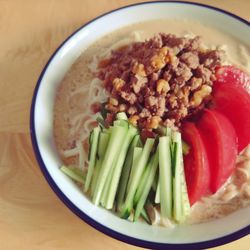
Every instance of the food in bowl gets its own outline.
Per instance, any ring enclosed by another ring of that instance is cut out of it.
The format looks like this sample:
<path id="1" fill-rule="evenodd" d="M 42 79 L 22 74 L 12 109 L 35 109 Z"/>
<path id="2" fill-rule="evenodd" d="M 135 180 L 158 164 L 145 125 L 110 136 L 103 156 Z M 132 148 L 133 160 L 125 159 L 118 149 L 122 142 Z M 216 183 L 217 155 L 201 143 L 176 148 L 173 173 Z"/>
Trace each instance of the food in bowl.
<path id="1" fill-rule="evenodd" d="M 247 115 L 250 111 L 249 76 L 249 48 L 232 37 L 197 23 L 185 20 L 155 20 L 123 28 L 102 38 L 86 50 L 66 75 L 58 90 L 55 106 L 54 133 L 57 146 L 65 165 L 61 169 L 79 184 L 94 203 L 116 212 L 119 216 L 135 221 L 142 217 L 148 223 L 172 226 L 178 223 L 199 223 L 210 219 L 224 216 L 250 203 L 250 149 L 248 145 L 250 141 L 250 121 Z"/>

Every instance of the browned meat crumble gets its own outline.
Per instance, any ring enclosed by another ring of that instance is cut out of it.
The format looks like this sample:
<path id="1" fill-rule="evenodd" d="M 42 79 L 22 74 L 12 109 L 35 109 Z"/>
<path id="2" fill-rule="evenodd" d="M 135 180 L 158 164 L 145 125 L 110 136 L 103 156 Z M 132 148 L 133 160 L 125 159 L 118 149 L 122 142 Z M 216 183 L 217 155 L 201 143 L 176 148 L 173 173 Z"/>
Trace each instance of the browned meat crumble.
<path id="1" fill-rule="evenodd" d="M 111 56 L 100 63 L 98 76 L 103 82 L 104 86 L 110 94 L 110 96 L 105 108 L 111 113 L 107 116 L 107 121 L 111 121 L 116 113 L 122 111 L 126 112 L 131 123 L 142 129 L 152 130 L 156 128 L 161 124 L 170 127 L 179 127 L 182 120 L 196 113 L 206 105 L 209 101 L 212 90 L 212 83 L 215 78 L 215 68 L 221 64 L 222 52 L 218 50 L 202 49 L 200 36 L 190 39 L 169 34 L 161 33 L 144 42 L 136 42 L 112 52 Z"/>

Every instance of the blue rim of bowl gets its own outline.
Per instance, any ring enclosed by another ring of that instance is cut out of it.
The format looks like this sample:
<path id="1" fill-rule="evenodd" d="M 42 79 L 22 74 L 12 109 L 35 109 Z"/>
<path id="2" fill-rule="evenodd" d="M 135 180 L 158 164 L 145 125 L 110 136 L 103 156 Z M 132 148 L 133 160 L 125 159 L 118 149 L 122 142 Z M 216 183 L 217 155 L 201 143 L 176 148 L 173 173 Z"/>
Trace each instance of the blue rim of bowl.
<path id="1" fill-rule="evenodd" d="M 94 220 L 83 212 L 70 201 L 64 194 L 56 184 L 50 175 L 42 158 L 39 150 L 36 136 L 34 116 L 35 114 L 35 108 L 37 95 L 42 80 L 47 68 L 54 57 L 64 44 L 74 35 L 79 31 L 84 28 L 91 23 L 102 17 L 119 10 L 141 5 L 146 5 L 158 3 L 167 4 L 171 3 L 174 4 L 184 4 L 198 6 L 210 9 L 232 17 L 248 25 L 250 25 L 248 21 L 234 14 L 224 10 L 211 6 L 203 4 L 193 2 L 177 1 L 155 1 L 151 2 L 143 2 L 126 6 L 110 11 L 99 16 L 93 19 L 82 26 L 73 33 L 57 48 L 48 61 L 41 73 L 37 82 L 33 95 L 30 112 L 30 134 L 34 152 L 38 163 L 43 174 L 52 189 L 66 206 L 75 214 L 87 223 L 99 231 L 118 240 L 137 246 L 152 249 L 172 249 L 170 250 L 179 249 L 200 249 L 209 248 L 225 244 L 233 241 L 243 237 L 250 234 L 250 226 L 246 226 L 246 227 L 231 234 L 222 237 L 207 241 L 193 243 L 173 244 L 152 242 L 139 239 L 122 234 L 115 231 L 101 224 Z"/>

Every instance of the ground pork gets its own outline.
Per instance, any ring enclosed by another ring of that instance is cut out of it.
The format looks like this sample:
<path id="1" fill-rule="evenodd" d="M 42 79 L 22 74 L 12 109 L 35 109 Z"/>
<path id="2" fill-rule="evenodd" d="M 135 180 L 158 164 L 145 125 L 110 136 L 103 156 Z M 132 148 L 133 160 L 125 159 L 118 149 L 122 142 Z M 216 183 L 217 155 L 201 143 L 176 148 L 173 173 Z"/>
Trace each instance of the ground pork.
<path id="1" fill-rule="evenodd" d="M 111 56 L 100 62 L 98 76 L 103 82 L 104 86 L 114 100 L 106 105 L 107 110 L 112 114 L 122 111 L 126 112 L 129 118 L 133 124 L 143 129 L 151 130 L 156 128 L 160 124 L 175 127 L 179 127 L 182 120 L 195 114 L 209 102 L 212 89 L 213 80 L 215 79 L 215 68 L 221 64 L 223 53 L 219 50 L 204 50 L 201 45 L 201 37 L 195 37 L 191 39 L 184 37 L 178 37 L 172 34 L 167 34 L 161 33 L 144 42 L 136 42 L 112 52 Z"/>

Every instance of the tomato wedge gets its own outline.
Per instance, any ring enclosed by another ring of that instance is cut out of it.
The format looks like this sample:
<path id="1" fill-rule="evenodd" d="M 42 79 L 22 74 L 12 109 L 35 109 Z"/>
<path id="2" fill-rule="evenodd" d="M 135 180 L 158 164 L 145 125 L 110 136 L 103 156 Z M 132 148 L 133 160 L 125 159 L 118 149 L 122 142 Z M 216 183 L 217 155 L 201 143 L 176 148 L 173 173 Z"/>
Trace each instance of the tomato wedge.
<path id="1" fill-rule="evenodd" d="M 208 193 L 209 191 L 210 177 L 210 173 L 207 156 L 204 144 L 201 137 L 200 133 L 196 127 L 194 123 L 186 122 L 182 128 L 182 136 L 184 141 L 190 146 L 190 150 L 188 154 L 184 158 L 184 162 L 185 174 L 188 192 L 190 204 L 192 205 L 204 195 Z"/>
<path id="2" fill-rule="evenodd" d="M 216 72 L 216 80 L 214 83 L 213 98 L 214 108 L 222 113 L 230 120 L 234 127 L 238 138 L 238 152 L 241 152 L 250 142 L 250 120 L 249 116 L 250 112 L 250 76 L 246 73 L 239 69 L 233 66 L 223 66 L 218 68 Z"/>
<path id="3" fill-rule="evenodd" d="M 197 124 L 197 127 L 201 135 L 204 142 L 208 158 L 210 169 L 211 176 L 210 183 L 210 190 L 214 193 L 221 187 L 232 173 L 235 167 L 235 163 L 237 154 L 237 137 L 233 126 L 229 120 L 222 114 L 214 110 L 210 110 L 206 109 Z"/>
<path id="4" fill-rule="evenodd" d="M 250 76 L 246 73 L 240 69 L 235 67 L 236 66 L 232 66 L 226 65 L 228 66 L 224 66 L 220 67 L 217 69 L 215 74 L 217 79 L 216 80 L 217 83 L 224 84 L 230 84 L 237 85 L 243 87 L 250 95 Z"/>
<path id="5" fill-rule="evenodd" d="M 217 110 L 226 116 L 230 121 L 232 123 L 238 137 L 238 152 L 241 152 L 250 142 L 250 96 L 241 86 L 237 86 L 232 84 L 223 84 L 215 83 L 213 91 L 213 109 Z"/>

